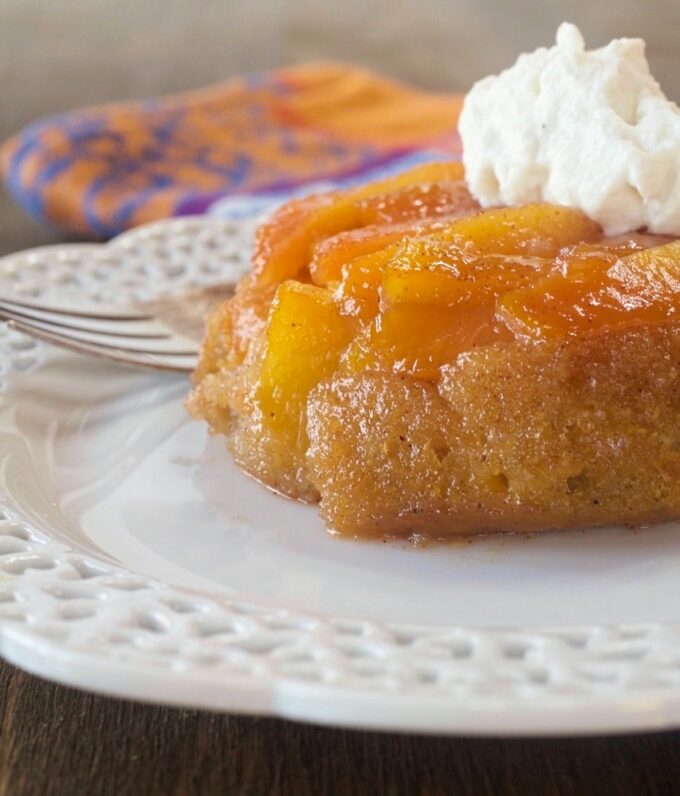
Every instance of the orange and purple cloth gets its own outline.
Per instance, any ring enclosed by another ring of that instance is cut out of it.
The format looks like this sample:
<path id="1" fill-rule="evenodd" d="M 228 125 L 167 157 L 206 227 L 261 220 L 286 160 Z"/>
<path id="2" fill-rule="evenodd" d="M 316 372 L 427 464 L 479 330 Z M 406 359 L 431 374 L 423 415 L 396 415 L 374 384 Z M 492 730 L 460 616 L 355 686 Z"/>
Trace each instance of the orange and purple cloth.
<path id="1" fill-rule="evenodd" d="M 456 126 L 461 97 L 417 90 L 362 69 L 338 64 L 307 64 L 239 78 L 210 88 L 152 101 L 123 103 L 79 110 L 36 122 L 5 143 L 0 153 L 3 174 L 10 193 L 32 217 L 93 238 L 107 238 L 138 224 L 166 217 L 201 213 L 226 214 L 246 198 L 254 206 L 309 190 L 318 184 L 342 185 L 371 179 L 423 159 L 460 157 Z"/>

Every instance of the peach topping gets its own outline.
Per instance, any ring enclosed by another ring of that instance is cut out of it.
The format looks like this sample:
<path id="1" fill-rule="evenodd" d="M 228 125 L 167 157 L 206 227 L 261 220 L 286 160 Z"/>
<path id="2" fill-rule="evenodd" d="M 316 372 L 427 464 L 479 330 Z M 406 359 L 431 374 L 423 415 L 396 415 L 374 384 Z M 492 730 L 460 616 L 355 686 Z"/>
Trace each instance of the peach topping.
<path id="1" fill-rule="evenodd" d="M 283 206 L 259 231 L 252 276 L 244 281 L 219 323 L 231 325 L 229 358 L 236 364 L 245 358 L 251 340 L 265 330 L 259 382 L 255 395 L 265 425 L 284 431 L 290 444 L 305 447 L 303 428 L 307 395 L 316 384 L 336 371 L 347 374 L 371 371 L 394 372 L 437 383 L 440 369 L 466 350 L 518 337 L 539 340 L 647 323 L 661 323 L 673 318 L 680 293 L 680 243 L 644 235 L 605 240 L 599 226 L 577 210 L 545 204 L 482 211 L 466 189 L 460 163 L 422 165 L 399 176 L 347 192 L 306 198 Z"/>

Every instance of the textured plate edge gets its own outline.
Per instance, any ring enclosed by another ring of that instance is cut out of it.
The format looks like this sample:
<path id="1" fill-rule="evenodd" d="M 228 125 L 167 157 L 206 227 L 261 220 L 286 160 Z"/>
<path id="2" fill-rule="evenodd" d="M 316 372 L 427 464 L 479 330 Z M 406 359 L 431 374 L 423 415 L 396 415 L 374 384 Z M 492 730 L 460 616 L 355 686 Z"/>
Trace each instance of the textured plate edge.
<path id="1" fill-rule="evenodd" d="M 189 682 L 189 694 L 178 694 L 176 674 L 171 671 L 149 671 L 82 653 L 75 653 L 43 639 L 29 639 L 0 625 L 0 655 L 8 662 L 29 673 L 54 683 L 100 695 L 148 704 L 251 716 L 268 716 L 323 726 L 368 731 L 486 737 L 567 737 L 666 731 L 680 728 L 680 692 L 672 697 L 641 693 L 637 697 L 589 699 L 585 705 L 564 700 L 508 706 L 507 699 L 471 701 L 466 699 L 455 705 L 435 695 L 425 699 L 421 696 L 406 698 L 402 695 L 396 708 L 389 695 L 338 689 L 281 679 L 265 687 L 247 678 L 225 684 L 198 674 L 189 680 L 182 676 L 185 687 Z"/>

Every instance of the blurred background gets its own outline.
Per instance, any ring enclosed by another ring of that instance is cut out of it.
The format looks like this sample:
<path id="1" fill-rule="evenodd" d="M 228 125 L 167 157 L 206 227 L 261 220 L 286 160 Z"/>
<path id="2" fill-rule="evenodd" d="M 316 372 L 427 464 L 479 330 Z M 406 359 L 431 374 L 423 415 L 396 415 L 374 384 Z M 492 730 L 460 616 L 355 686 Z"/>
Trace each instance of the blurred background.
<path id="1" fill-rule="evenodd" d="M 87 104 L 170 93 L 222 80 L 236 73 L 311 60 L 330 59 L 359 63 L 426 88 L 463 92 L 476 79 L 511 64 L 519 52 L 552 43 L 557 25 L 566 19 L 581 26 L 589 46 L 599 46 L 615 36 L 640 36 L 646 39 L 653 72 L 670 98 L 680 99 L 680 47 L 675 39 L 680 29 L 680 2 L 676 0 L 421 0 L 115 0 L 0 0 L 0 138 L 4 139 L 25 124 L 41 116 Z M 31 223 L 0 188 L 0 254 L 64 237 Z"/>

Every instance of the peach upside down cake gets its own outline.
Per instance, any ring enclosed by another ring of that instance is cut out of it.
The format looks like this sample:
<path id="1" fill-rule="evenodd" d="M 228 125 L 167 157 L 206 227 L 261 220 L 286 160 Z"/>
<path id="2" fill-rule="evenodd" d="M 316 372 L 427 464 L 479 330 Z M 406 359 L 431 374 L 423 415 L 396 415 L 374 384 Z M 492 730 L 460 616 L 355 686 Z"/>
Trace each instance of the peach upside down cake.
<path id="1" fill-rule="evenodd" d="M 238 465 L 273 489 L 295 498 L 317 502 L 328 526 L 341 534 L 376 537 L 423 534 L 436 538 L 473 533 L 589 526 L 616 523 L 647 524 L 680 516 L 680 266 L 680 240 L 637 233 L 611 238 L 580 211 L 545 203 L 482 211 L 467 190 L 461 164 L 433 162 L 381 183 L 289 202 L 259 229 L 252 271 L 210 319 L 189 410 L 225 436 Z"/>

